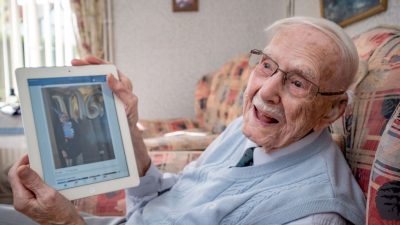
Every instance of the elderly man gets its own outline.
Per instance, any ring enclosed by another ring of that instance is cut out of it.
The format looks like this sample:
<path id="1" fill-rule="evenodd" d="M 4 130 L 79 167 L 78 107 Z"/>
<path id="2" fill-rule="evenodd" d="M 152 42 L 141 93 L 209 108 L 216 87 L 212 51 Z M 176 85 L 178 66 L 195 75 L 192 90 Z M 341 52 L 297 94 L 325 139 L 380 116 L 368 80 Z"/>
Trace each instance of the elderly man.
<path id="1" fill-rule="evenodd" d="M 265 50 L 251 50 L 252 59 L 257 62 L 250 77 L 244 98 L 243 116 L 235 120 L 206 150 L 198 160 L 189 164 L 180 175 L 162 174 L 152 165 L 136 125 L 138 120 L 137 99 L 132 93 L 131 83 L 120 73 L 120 82 L 109 75 L 108 84 L 127 106 L 127 110 L 141 182 L 140 186 L 127 190 L 128 213 L 126 218 L 81 217 L 66 199 L 43 182 L 28 166 L 28 160 L 26 156 L 14 165 L 9 174 L 14 193 L 14 207 L 37 222 L 44 224 L 136 224 L 268 224 L 365 224 L 365 200 L 340 151 L 332 140 L 326 128 L 344 112 L 348 98 L 345 92 L 352 81 L 358 65 L 356 50 L 350 38 L 336 25 L 323 19 L 303 18 L 281 19 L 268 28 L 269 40 Z M 28 219 L 17 216 L 16 212 L 3 207 L 0 220 L 15 221 L 14 224 L 29 224 Z M 73 65 L 98 64 L 104 62 L 89 56 L 84 60 L 74 60 Z"/>

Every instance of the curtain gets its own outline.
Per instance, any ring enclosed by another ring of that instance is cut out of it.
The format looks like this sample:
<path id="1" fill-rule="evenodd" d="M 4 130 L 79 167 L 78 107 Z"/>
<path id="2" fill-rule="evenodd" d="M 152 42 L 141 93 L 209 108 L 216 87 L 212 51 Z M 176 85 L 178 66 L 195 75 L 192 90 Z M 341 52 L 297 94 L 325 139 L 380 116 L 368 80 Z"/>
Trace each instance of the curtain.
<path id="1" fill-rule="evenodd" d="M 76 17 L 75 27 L 74 27 L 77 43 L 77 48 L 79 56 L 82 58 L 88 55 L 93 55 L 103 59 L 109 60 L 111 59 L 110 48 L 110 23 L 108 22 L 111 16 L 110 14 L 111 10 L 109 9 L 110 5 L 108 0 L 71 0 L 71 7 Z"/>

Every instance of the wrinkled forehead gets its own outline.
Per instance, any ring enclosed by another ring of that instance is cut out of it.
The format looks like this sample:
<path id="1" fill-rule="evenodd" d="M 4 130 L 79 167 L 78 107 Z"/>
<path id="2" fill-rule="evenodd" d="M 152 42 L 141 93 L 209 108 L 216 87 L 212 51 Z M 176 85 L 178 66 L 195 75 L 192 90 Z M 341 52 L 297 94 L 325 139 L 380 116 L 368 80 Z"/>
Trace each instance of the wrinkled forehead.
<path id="1" fill-rule="evenodd" d="M 341 63 L 340 58 L 340 53 L 339 48 L 333 39 L 323 32 L 311 26 L 302 24 L 293 24 L 280 28 L 274 35 L 264 51 L 268 53 L 279 62 L 283 62 L 287 65 L 281 65 L 289 69 L 300 69 L 307 73 L 312 80 L 319 83 L 319 80 L 329 80 L 339 72 Z"/>

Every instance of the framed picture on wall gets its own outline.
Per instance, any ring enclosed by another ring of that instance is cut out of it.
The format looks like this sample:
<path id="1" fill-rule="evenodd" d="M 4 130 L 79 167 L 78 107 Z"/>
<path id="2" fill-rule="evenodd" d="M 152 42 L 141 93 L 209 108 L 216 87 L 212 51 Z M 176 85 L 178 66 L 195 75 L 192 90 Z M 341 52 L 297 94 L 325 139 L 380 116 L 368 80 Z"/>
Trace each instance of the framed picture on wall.
<path id="1" fill-rule="evenodd" d="M 172 0 L 173 11 L 176 12 L 183 12 L 194 11 L 198 11 L 198 0 Z"/>
<path id="2" fill-rule="evenodd" d="M 355 22 L 371 16 L 381 12 L 386 11 L 387 7 L 387 0 L 334 0 L 320 0 L 321 10 L 321 15 L 325 18 L 335 22 L 343 27 Z"/>

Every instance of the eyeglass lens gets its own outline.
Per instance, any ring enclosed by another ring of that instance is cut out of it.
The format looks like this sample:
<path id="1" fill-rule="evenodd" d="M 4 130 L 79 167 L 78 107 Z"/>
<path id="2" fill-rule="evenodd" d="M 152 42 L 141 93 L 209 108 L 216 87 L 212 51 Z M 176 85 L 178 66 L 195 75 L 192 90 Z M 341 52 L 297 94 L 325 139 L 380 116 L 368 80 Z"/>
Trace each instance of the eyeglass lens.
<path id="1" fill-rule="evenodd" d="M 282 83 L 285 89 L 293 96 L 301 98 L 311 97 L 315 96 L 318 90 L 315 86 L 303 77 L 295 73 L 290 73 L 292 72 L 287 73 L 282 70 L 283 79 Z M 257 73 L 264 76 L 269 77 L 275 74 L 279 69 L 279 65 L 266 55 L 261 53 L 262 54 L 252 54 L 249 60 L 249 64 L 255 67 Z"/>

